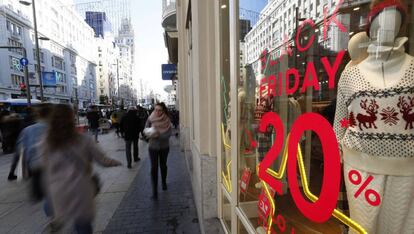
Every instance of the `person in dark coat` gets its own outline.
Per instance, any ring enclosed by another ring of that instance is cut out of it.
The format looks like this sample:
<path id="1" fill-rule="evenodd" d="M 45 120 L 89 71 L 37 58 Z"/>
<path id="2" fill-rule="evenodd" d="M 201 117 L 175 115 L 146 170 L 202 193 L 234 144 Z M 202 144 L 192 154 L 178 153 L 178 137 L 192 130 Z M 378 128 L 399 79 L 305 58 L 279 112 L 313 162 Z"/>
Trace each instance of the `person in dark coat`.
<path id="1" fill-rule="evenodd" d="M 91 131 L 95 138 L 95 141 L 98 142 L 99 124 L 100 115 L 99 112 L 98 108 L 95 106 L 91 106 L 91 107 L 87 114 L 87 118 L 89 123 L 89 130 Z"/>
<path id="2" fill-rule="evenodd" d="M 134 162 L 140 161 L 139 154 L 138 142 L 139 134 L 140 132 L 143 124 L 141 122 L 137 114 L 137 110 L 136 107 L 130 107 L 128 110 L 127 114 L 122 117 L 120 123 L 120 130 L 122 135 L 124 136 L 126 149 L 127 167 L 131 169 L 131 144 L 133 147 L 133 152 Z"/>
<path id="3" fill-rule="evenodd" d="M 6 115 L 2 117 L 1 121 L 0 128 L 2 135 L 2 142 L 3 152 L 7 154 L 15 151 L 15 145 L 19 134 L 22 129 L 23 122 L 22 119 L 20 119 L 18 115 L 14 113 L 11 114 L 7 115 Z"/>
<path id="4" fill-rule="evenodd" d="M 138 105 L 138 117 L 140 120 L 141 125 L 140 127 L 140 131 L 141 135 L 143 135 L 143 131 L 145 127 L 145 124 L 149 115 L 146 109 Z"/>

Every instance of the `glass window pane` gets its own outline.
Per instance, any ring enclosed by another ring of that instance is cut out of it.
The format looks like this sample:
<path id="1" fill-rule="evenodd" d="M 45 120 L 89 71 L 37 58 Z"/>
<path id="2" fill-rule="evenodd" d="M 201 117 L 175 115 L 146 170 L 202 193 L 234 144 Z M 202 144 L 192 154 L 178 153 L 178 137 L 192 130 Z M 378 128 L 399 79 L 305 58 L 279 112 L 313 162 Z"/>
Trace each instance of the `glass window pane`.
<path id="1" fill-rule="evenodd" d="M 231 205 L 229 201 L 222 191 L 222 220 L 225 225 L 224 227 L 226 228 L 229 233 L 231 233 Z"/>
<path id="2" fill-rule="evenodd" d="M 222 164 L 221 181 L 229 193 L 232 190 L 231 185 L 231 149 L 230 142 L 231 132 L 230 115 L 231 117 L 230 108 L 230 60 L 229 56 L 230 52 L 229 47 L 230 47 L 229 30 L 229 15 L 228 0 L 219 0 L 220 30 L 220 84 L 221 90 L 220 94 L 221 98 L 221 124 L 222 156 Z"/>
<path id="3" fill-rule="evenodd" d="M 413 2 L 401 0 L 387 6 L 378 1 L 347 1 L 340 5 L 338 1 L 253 1 L 239 0 L 240 75 L 238 82 L 238 118 L 237 127 L 238 146 L 231 146 L 238 151 L 238 196 L 241 209 L 258 231 L 272 222 L 271 228 L 276 232 L 297 233 L 342 233 L 350 229 L 343 220 L 332 217 L 334 207 L 370 233 L 392 225 L 377 215 L 383 212 L 390 214 L 399 213 L 383 207 L 387 202 L 400 204 L 408 212 L 396 218 L 402 224 L 394 225 L 391 232 L 400 232 L 408 227 L 403 222 L 411 213 L 410 202 L 413 198 L 414 186 L 406 189 L 407 202 L 391 196 L 387 198 L 386 193 L 397 193 L 392 188 L 402 176 L 414 183 L 414 172 L 408 167 L 397 166 L 398 162 L 414 163 L 414 158 L 406 155 L 414 155 L 414 141 L 399 141 L 398 139 L 414 139 L 413 122 L 409 117 L 414 105 L 414 79 L 406 79 L 414 74 L 414 37 Z M 313 196 L 324 197 L 328 192 L 332 201 L 330 210 L 315 206 L 308 215 L 293 197 L 302 197 L 309 202 Z M 281 190 L 270 194 L 265 191 L 270 182 L 264 183 L 258 175 L 258 166 L 272 157 L 268 171 L 273 179 L 281 184 Z M 297 158 L 296 172 L 288 175 L 289 159 L 285 168 L 284 159 Z M 293 142 L 292 147 L 298 146 L 298 154 L 289 153 L 287 141 Z M 357 208 L 370 210 L 370 218 Z M 325 15 L 331 15 L 331 20 L 325 18 L 329 24 L 324 24 Z"/>

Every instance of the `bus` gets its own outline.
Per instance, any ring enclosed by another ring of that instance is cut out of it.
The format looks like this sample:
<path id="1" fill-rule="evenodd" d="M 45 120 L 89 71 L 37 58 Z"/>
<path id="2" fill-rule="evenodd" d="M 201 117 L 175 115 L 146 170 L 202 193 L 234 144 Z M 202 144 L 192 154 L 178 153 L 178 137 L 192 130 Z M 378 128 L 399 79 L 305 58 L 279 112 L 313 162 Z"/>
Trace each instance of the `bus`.
<path id="1" fill-rule="evenodd" d="M 15 113 L 19 115 L 19 116 L 23 118 L 26 116 L 27 112 L 28 102 L 27 104 L 27 99 L 8 99 L 4 100 L 0 100 L 0 113 L 8 112 L 11 113 Z M 31 99 L 31 105 L 37 105 L 41 103 L 41 101 L 36 99 Z"/>

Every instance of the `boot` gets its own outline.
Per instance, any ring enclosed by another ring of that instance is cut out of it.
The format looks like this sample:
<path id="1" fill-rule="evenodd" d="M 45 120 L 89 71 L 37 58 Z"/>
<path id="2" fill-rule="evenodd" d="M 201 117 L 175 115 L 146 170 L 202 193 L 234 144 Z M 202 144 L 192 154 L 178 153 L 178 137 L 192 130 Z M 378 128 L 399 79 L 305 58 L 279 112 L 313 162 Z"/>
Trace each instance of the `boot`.
<path id="1" fill-rule="evenodd" d="M 18 179 L 17 178 L 17 176 L 11 173 L 8 175 L 8 180 L 11 181 Z"/>

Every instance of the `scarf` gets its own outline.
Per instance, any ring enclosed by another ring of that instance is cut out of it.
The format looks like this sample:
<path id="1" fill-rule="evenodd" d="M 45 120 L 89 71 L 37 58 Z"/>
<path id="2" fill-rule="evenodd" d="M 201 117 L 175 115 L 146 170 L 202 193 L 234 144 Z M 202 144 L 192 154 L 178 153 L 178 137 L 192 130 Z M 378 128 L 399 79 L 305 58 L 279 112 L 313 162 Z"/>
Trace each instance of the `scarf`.
<path id="1" fill-rule="evenodd" d="M 156 114 L 154 110 L 149 117 L 149 120 L 151 124 L 151 126 L 155 128 L 160 134 L 164 133 L 170 129 L 171 125 L 171 123 L 169 117 L 164 113 L 163 112 L 161 116 L 156 116 Z"/>

